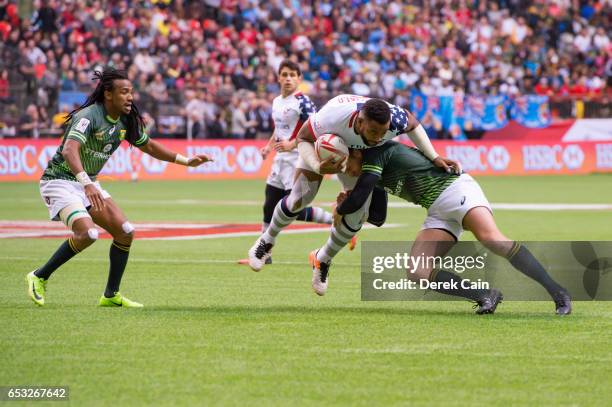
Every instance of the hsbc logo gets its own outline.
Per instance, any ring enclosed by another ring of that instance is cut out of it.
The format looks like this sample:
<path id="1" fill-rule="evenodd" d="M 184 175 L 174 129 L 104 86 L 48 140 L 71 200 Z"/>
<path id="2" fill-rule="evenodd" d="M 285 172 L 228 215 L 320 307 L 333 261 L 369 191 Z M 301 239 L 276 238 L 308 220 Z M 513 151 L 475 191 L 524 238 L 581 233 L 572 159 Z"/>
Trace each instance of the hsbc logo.
<path id="1" fill-rule="evenodd" d="M 262 159 L 261 155 L 259 151 L 256 147 L 252 146 L 245 146 L 240 149 L 236 157 L 236 162 L 239 167 L 243 172 L 248 173 L 253 173 L 257 172 L 260 168 L 262 163 Z"/>
<path id="2" fill-rule="evenodd" d="M 597 144 L 596 149 L 596 161 L 598 169 L 612 169 L 612 144 Z"/>
<path id="3" fill-rule="evenodd" d="M 502 171 L 506 170 L 509 164 L 510 160 L 510 155 L 506 148 L 502 146 L 493 146 L 489 151 L 487 156 L 488 162 L 492 169 L 496 171 Z"/>
<path id="4" fill-rule="evenodd" d="M 523 147 L 523 161 L 525 171 L 552 170 L 560 170 L 565 167 L 570 170 L 580 169 L 584 161 L 584 153 L 580 146 L 575 144 L 571 144 L 564 147 L 558 144 L 550 146 L 548 145 L 532 145 Z"/>
<path id="5" fill-rule="evenodd" d="M 446 146 L 446 154 L 448 158 L 459 161 L 465 171 L 486 171 L 489 169 L 496 171 L 503 171 L 507 170 L 511 160 L 510 154 L 504 146 L 496 145 L 489 148 L 483 145 L 474 146 L 460 145 Z"/>
<path id="6" fill-rule="evenodd" d="M 581 167 L 584 160 L 584 154 L 581 148 L 577 145 L 569 145 L 564 149 L 562 157 L 566 167 L 571 170 L 577 169 Z"/>

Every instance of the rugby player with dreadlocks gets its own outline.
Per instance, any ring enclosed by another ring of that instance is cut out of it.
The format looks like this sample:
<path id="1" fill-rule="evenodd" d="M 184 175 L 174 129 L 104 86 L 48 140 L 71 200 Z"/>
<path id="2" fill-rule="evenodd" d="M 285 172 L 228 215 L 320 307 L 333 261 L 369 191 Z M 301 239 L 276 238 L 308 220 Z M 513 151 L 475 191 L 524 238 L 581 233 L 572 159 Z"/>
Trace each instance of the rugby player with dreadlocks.
<path id="1" fill-rule="evenodd" d="M 41 306 L 45 304 L 45 292 L 48 279 L 56 269 L 99 239 L 96 224 L 113 236 L 109 254 L 110 264 L 108 280 L 105 290 L 99 301 L 99 306 L 122 307 L 143 307 L 140 303 L 128 299 L 119 293 L 119 287 L 128 259 L 130 247 L 134 237 L 134 228 L 109 194 L 95 178 L 123 140 L 157 159 L 186 166 L 195 167 L 212 160 L 205 155 L 198 155 L 188 158 L 168 149 L 148 136 L 144 129 L 144 121 L 133 101 L 133 88 L 125 72 L 109 68 L 101 72 L 95 71 L 94 78 L 99 84 L 83 105 L 70 113 L 66 121 L 66 129 L 61 144 L 41 177 L 40 192 L 52 220 L 62 221 L 74 234 L 61 245 L 46 263 L 26 276 L 29 294 L 34 303 Z"/>

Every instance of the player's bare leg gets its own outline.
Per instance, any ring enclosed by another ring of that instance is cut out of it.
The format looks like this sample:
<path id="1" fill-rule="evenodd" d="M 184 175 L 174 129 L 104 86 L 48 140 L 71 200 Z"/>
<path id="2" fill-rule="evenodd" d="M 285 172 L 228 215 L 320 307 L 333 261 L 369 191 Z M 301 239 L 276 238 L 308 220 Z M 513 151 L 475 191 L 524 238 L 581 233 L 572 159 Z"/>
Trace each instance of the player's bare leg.
<path id="1" fill-rule="evenodd" d="M 35 304 L 42 306 L 45 302 L 45 295 L 47 282 L 53 272 L 77 254 L 95 242 L 98 237 L 98 232 L 92 220 L 87 213 L 84 207 L 74 207 L 70 206 L 60 212 L 62 220 L 71 227 L 73 234 L 70 238 L 63 242 L 57 250 L 45 264 L 36 270 L 30 273 L 26 277 L 26 281 L 28 285 L 28 293 Z"/>
<path id="2" fill-rule="evenodd" d="M 476 314 L 491 314 L 495 312 L 497 306 L 503 298 L 501 292 L 495 289 L 490 290 L 474 289 L 464 289 L 462 283 L 463 279 L 459 276 L 446 270 L 439 270 L 424 264 L 416 270 L 407 270 L 408 274 L 408 278 L 417 281 L 424 279 L 436 284 L 435 291 L 449 295 L 462 297 L 475 302 L 478 307 Z M 429 256 L 444 256 L 453 247 L 456 242 L 456 238 L 446 230 L 438 229 L 424 229 L 419 232 L 411 249 L 411 257 L 423 256 L 425 258 Z"/>
<path id="3" fill-rule="evenodd" d="M 109 253 L 110 266 L 108 279 L 104 294 L 100 300 L 100 305 L 107 306 L 142 307 L 142 304 L 131 301 L 119 294 L 119 289 L 122 277 L 127 264 L 130 249 L 134 236 L 134 228 L 127 219 L 121 210 L 110 197 L 105 200 L 105 206 L 100 210 L 93 210 L 90 212 L 95 223 L 107 231 L 113 238 Z"/>
<path id="4" fill-rule="evenodd" d="M 264 266 L 266 259 L 270 257 L 272 248 L 274 246 L 276 238 L 280 232 L 298 218 L 299 212 L 310 204 L 314 199 L 317 193 L 323 178 L 322 176 L 314 172 L 298 168 L 296 171 L 293 187 L 290 194 L 285 197 L 276 205 L 271 223 L 265 232 L 259 237 L 251 248 L 248 253 L 249 261 L 249 266 L 255 271 L 259 271 Z"/>
<path id="5" fill-rule="evenodd" d="M 527 248 L 516 241 L 512 241 L 504 235 L 499 230 L 491 213 L 486 207 L 477 207 L 470 210 L 465 216 L 463 221 L 463 225 L 466 230 L 470 230 L 482 244 L 497 255 L 507 258 L 514 268 L 541 284 L 551 296 L 555 302 L 556 312 L 559 315 L 566 315 L 571 313 L 571 299 L 569 293 L 561 286 L 556 282 L 551 277 L 540 263 L 531 253 Z"/>

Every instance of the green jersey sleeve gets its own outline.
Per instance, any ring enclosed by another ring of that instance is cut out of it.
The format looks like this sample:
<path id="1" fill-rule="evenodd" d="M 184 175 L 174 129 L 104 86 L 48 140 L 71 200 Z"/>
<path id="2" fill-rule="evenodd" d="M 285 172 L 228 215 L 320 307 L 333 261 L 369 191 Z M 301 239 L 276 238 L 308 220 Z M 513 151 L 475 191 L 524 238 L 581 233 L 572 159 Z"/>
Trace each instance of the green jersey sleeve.
<path id="1" fill-rule="evenodd" d="M 371 148 L 364 150 L 362 164 L 362 173 L 370 173 L 376 175 L 380 177 L 389 159 L 390 155 L 390 151 L 388 147 L 385 142 L 382 146 Z"/>
<path id="2" fill-rule="evenodd" d="M 145 130 L 143 128 L 140 134 L 140 137 L 134 142 L 134 146 L 139 147 L 146 145 L 149 141 L 149 137 Z"/>
<path id="3" fill-rule="evenodd" d="M 82 145 L 86 143 L 92 132 L 95 125 L 93 117 L 86 117 L 86 115 L 80 115 L 77 113 L 71 121 L 69 129 L 66 138 L 77 141 Z"/>

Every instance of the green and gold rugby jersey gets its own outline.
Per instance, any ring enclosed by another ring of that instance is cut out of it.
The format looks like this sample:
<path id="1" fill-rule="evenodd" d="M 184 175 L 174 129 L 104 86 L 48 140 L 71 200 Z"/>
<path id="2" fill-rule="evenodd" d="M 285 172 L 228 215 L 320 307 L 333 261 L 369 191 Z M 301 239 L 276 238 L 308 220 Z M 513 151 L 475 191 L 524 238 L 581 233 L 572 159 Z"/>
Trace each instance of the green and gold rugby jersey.
<path id="1" fill-rule="evenodd" d="M 442 169 L 436 166 L 417 149 L 394 141 L 389 141 L 378 147 L 366 149 L 363 153 L 362 172 L 374 174 L 380 177 L 378 185 L 391 194 L 428 209 L 438 197 L 458 176 L 454 174 L 448 174 Z"/>
<path id="2" fill-rule="evenodd" d="M 127 129 L 121 117 L 114 121 L 106 112 L 102 104 L 96 103 L 81 110 L 74 115 L 65 132 L 61 144 L 47 166 L 41 178 L 43 180 L 63 179 L 73 181 L 77 181 L 61 153 L 67 139 L 75 140 L 81 144 L 80 151 L 80 159 L 84 169 L 91 179 L 95 181 L 96 176 L 102 169 L 113 153 L 125 138 Z M 145 145 L 150 139 L 144 131 L 133 145 L 139 147 Z"/>

